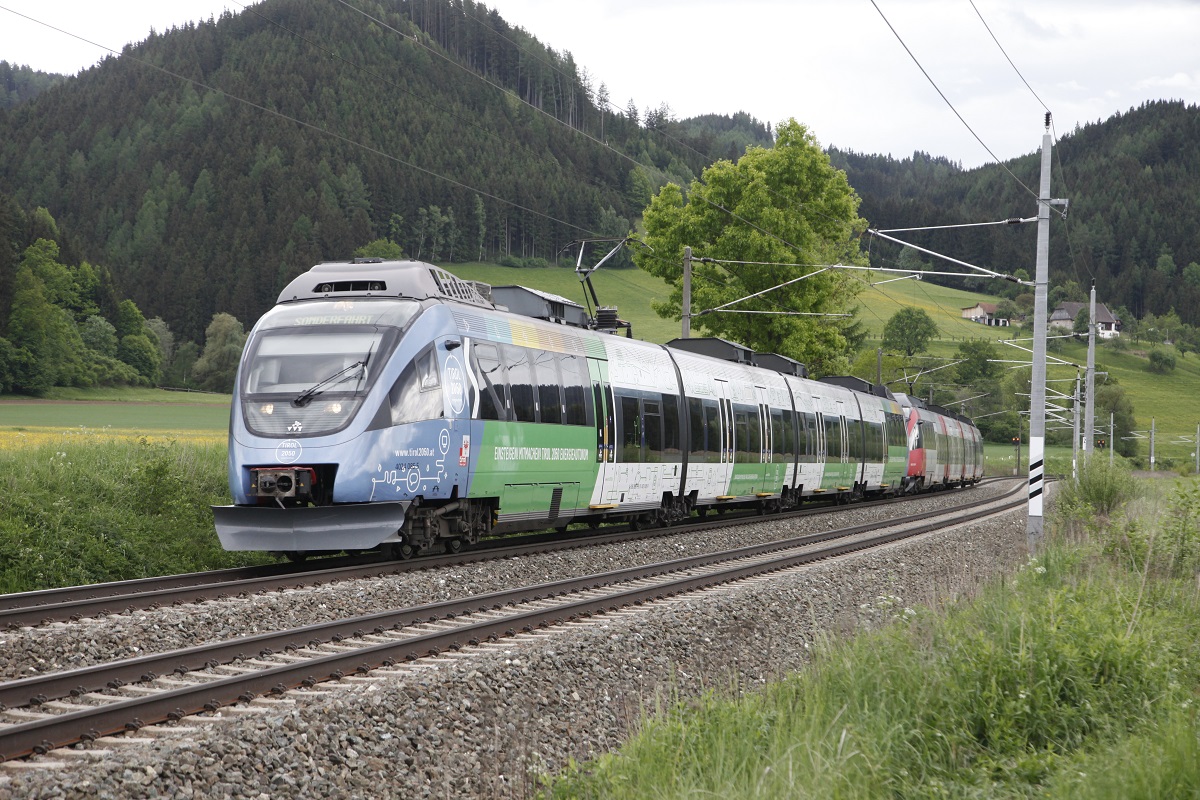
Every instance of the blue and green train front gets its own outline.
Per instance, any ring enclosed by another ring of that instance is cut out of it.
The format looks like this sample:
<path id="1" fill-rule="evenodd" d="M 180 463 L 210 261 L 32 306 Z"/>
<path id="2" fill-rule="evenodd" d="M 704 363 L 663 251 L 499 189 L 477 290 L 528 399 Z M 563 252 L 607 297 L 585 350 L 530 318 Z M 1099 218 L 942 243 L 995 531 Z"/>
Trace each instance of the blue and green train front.
<path id="1" fill-rule="evenodd" d="M 315 296 L 288 301 L 286 296 L 254 326 L 243 353 L 231 415 L 228 468 L 233 505 L 214 507 L 217 532 L 226 550 L 261 550 L 293 554 L 366 549 L 391 541 L 401 547 L 406 520 L 411 532 L 414 507 L 426 502 L 446 510 L 467 487 L 470 433 L 471 390 L 455 325 L 442 299 L 373 296 L 355 283 L 329 281 L 314 287 Z M 445 511 L 434 518 L 446 536 Z"/>

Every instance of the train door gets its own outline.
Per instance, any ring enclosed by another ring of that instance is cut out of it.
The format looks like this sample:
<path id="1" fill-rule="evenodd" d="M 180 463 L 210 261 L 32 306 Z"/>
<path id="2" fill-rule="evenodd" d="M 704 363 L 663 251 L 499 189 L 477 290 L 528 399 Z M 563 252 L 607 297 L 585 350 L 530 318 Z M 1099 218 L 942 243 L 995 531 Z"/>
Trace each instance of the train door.
<path id="1" fill-rule="evenodd" d="M 815 427 L 812 438 L 815 448 L 814 455 L 817 467 L 816 478 L 811 487 L 816 492 L 824 492 L 832 483 L 829 479 L 831 472 L 831 466 L 829 460 L 828 440 L 826 435 L 825 416 L 823 404 L 819 398 L 814 398 L 814 417 Z"/>
<path id="2" fill-rule="evenodd" d="M 782 434 L 782 415 L 779 416 L 779 425 L 773 424 L 772 411 L 770 404 L 770 396 L 765 386 L 756 386 L 758 404 L 759 438 L 759 459 L 762 478 L 758 486 L 759 495 L 778 494 L 783 485 L 785 470 L 782 464 L 776 465 L 774 455 L 776 445 L 783 442 L 776 442 L 776 433 Z"/>
<path id="3" fill-rule="evenodd" d="M 715 378 L 714 383 L 716 389 L 719 411 L 719 427 L 720 449 L 717 473 L 717 484 L 721 487 L 717 495 L 718 499 L 727 499 L 733 495 L 731 485 L 736 452 L 735 445 L 734 416 L 728 383 L 725 379 Z"/>
<path id="4" fill-rule="evenodd" d="M 589 508 L 594 511 L 615 509 L 618 501 L 611 485 L 614 471 L 611 466 L 615 459 L 615 447 L 614 400 L 611 386 L 607 380 L 607 361 L 597 359 L 587 358 L 590 381 L 592 386 L 592 400 L 595 410 L 595 425 L 597 474 Z"/>
<path id="5" fill-rule="evenodd" d="M 840 457 L 841 473 L 839 488 L 853 488 L 859 477 L 859 467 L 853 427 L 857 424 L 852 415 L 849 414 L 844 402 L 839 399 L 836 404 L 841 441 Z"/>
<path id="6" fill-rule="evenodd" d="M 796 443 L 797 457 L 797 473 L 794 485 L 806 496 L 812 495 L 815 489 L 820 488 L 823 469 L 823 460 L 819 431 L 822 425 L 818 418 L 819 407 L 808 392 L 792 383 L 792 394 L 795 406 L 797 439 Z"/>
<path id="7" fill-rule="evenodd" d="M 856 475 L 855 465 L 850 458 L 849 447 L 850 443 L 848 427 L 851 421 L 846 416 L 844 403 L 839 399 L 832 397 L 824 397 L 819 400 L 821 408 L 821 426 L 824 437 L 824 467 L 821 485 L 823 491 L 847 491 L 852 488 Z"/>

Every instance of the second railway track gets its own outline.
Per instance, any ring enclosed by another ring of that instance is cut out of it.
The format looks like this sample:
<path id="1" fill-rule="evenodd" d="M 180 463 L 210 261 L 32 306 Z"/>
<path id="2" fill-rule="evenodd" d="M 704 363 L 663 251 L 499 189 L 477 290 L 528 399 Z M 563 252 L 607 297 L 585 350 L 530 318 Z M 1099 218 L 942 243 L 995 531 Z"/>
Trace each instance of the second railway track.
<path id="1" fill-rule="evenodd" d="M 428 556 L 408 561 L 393 561 L 361 556 L 318 560 L 305 565 L 279 564 L 150 578 L 4 595 L 0 595 L 0 630 L 77 620 L 83 618 L 295 588 L 301 586 L 379 576 L 568 549 L 714 529 L 728 525 L 761 521 L 765 518 L 751 513 L 726 515 L 710 521 L 700 521 L 647 531 L 630 531 L 623 528 L 611 531 L 582 533 L 576 536 L 536 535 L 490 541 L 486 545 L 452 554 Z M 771 516 L 770 519 L 785 519 L 830 513 L 846 507 L 819 506 Z M 946 496 L 937 494 L 864 503 L 861 508 L 878 508 Z"/>
<path id="2" fill-rule="evenodd" d="M 199 647 L 0 684 L 0 701 L 7 706 L 8 727 L 0 730 L 0 753 L 7 759 L 49 750 L 73 742 L 169 720 L 301 686 L 443 652 L 624 607 L 636 605 L 885 543 L 1020 507 L 1019 487 L 1003 497 L 959 507 L 721 552 L 457 600 L 205 645 Z"/>

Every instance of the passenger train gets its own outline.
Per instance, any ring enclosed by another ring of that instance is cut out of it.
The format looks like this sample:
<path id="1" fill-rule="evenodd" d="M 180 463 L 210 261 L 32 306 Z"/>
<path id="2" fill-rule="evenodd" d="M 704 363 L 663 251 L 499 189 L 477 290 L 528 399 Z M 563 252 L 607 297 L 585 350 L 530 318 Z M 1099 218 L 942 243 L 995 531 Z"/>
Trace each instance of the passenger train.
<path id="1" fill-rule="evenodd" d="M 240 365 L 231 415 L 228 466 L 233 505 L 214 507 L 217 532 L 225 549 L 274 551 L 297 559 L 307 553 L 381 549 L 401 557 L 440 548 L 452 551 L 490 534 L 619 521 L 635 525 L 662 524 L 739 506 L 771 511 L 794 507 L 807 498 L 859 498 L 970 484 L 982 478 L 982 443 L 970 420 L 852 377 L 809 380 L 802 364 L 781 356 L 757 353 L 722 339 L 678 339 L 664 346 L 615 335 L 616 311 L 601 308 L 595 321 L 570 300 L 520 287 L 479 287 L 425 262 L 360 259 L 319 264 L 290 283 L 249 334 Z"/>

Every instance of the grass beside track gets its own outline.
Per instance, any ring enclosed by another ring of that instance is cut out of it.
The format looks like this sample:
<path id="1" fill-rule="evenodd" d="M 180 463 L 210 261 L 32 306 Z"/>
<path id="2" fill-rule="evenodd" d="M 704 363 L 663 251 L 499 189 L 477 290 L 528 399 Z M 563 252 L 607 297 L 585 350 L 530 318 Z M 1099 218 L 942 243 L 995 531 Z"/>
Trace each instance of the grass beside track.
<path id="1" fill-rule="evenodd" d="M 548 784 L 544 798 L 882 798 L 1191 798 L 1200 784 L 1200 725 L 1196 702 L 1200 687 L 1200 643 L 1193 633 L 1200 597 L 1195 575 L 1200 563 L 1200 483 L 1180 482 L 1157 497 L 1130 504 L 1140 485 L 1121 466 L 1110 470 L 1105 463 L 1089 468 L 1077 487 L 1063 487 L 1049 547 L 1014 574 L 994 580 L 975 600 L 937 610 L 899 608 L 892 598 L 880 598 L 877 610 L 893 622 L 845 642 L 819 642 L 811 667 L 761 691 L 715 694 L 654 713 L 624 749 L 590 764 L 576 765 Z"/>
<path id="2" fill-rule="evenodd" d="M 209 505 L 228 503 L 225 437 L 198 437 L 192 440 L 114 434 L 86 430 L 29 434 L 14 448 L 0 435 L 0 594 L 238 566 L 271 560 L 257 553 L 227 553 L 220 548 Z"/>

